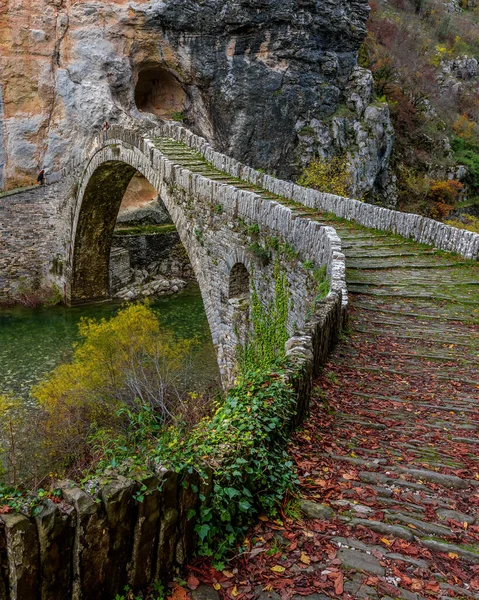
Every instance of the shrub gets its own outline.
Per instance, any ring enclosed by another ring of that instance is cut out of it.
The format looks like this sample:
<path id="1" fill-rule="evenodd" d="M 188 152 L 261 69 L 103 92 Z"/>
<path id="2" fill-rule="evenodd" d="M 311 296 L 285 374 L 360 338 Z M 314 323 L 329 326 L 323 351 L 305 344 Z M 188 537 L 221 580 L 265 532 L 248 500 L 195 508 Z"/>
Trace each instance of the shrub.
<path id="1" fill-rule="evenodd" d="M 316 189 L 322 192 L 334 194 L 340 196 L 348 196 L 352 186 L 352 179 L 348 169 L 347 157 L 334 157 L 330 160 L 318 158 L 312 160 L 298 181 L 299 185 Z"/>
<path id="2" fill-rule="evenodd" d="M 67 460 L 85 452 L 85 441 L 93 422 L 98 426 L 120 428 L 129 422 L 119 411 L 125 407 L 133 411 L 140 405 L 150 406 L 162 423 L 170 421 L 181 400 L 179 375 L 192 346 L 192 341 L 176 341 L 173 333 L 160 329 L 157 315 L 145 304 L 135 304 L 123 309 L 110 320 L 83 320 L 79 327 L 82 340 L 76 348 L 72 362 L 58 366 L 50 375 L 33 390 L 33 394 L 43 408 L 45 433 L 52 456 Z"/>
<path id="3" fill-rule="evenodd" d="M 477 139 L 477 125 L 474 121 L 470 120 L 467 114 L 463 114 L 453 123 L 453 128 L 457 136 L 465 141 L 470 143 L 474 143 Z"/>
<path id="4" fill-rule="evenodd" d="M 431 205 L 430 212 L 430 216 L 436 219 L 443 220 L 454 208 L 454 206 L 463 188 L 463 184 L 455 180 L 448 180 L 446 181 L 437 181 L 432 183 L 428 195 L 428 199 Z"/>
<path id="5" fill-rule="evenodd" d="M 261 513 L 274 514 L 277 506 L 287 490 L 292 488 L 296 480 L 293 465 L 287 451 L 295 405 L 295 398 L 292 388 L 284 382 L 284 374 L 280 369 L 275 373 L 266 373 L 259 370 L 249 373 L 238 386 L 230 390 L 224 404 L 210 421 L 205 421 L 187 437 L 181 430 L 171 429 L 160 439 L 155 459 L 160 465 L 169 465 L 178 471 L 186 468 L 199 470 L 201 476 L 206 477 L 208 467 L 213 473 L 214 485 L 209 504 L 203 504 L 199 512 L 196 530 L 199 537 L 199 555 L 214 557 L 217 569 L 223 569 L 225 556 L 242 542 L 253 517 Z M 193 510 L 189 516 L 195 516 Z M 206 498 L 200 495 L 203 502 Z"/>
<path id="6" fill-rule="evenodd" d="M 455 227 L 469 231 L 479 234 L 479 218 L 472 215 L 462 215 L 461 217 L 454 219 L 445 221 L 446 224 Z"/>
<path id="7" fill-rule="evenodd" d="M 464 182 L 473 190 L 473 193 L 479 189 L 479 144 L 473 141 L 469 141 L 459 137 L 453 138 L 451 146 L 456 160 L 467 168 L 467 174 Z"/>
<path id="8" fill-rule="evenodd" d="M 285 274 L 281 270 L 278 260 L 274 265 L 275 290 L 274 302 L 264 305 L 259 297 L 252 279 L 251 319 L 252 330 L 244 343 L 238 346 L 238 360 L 240 375 L 244 376 L 251 371 L 268 371 L 280 359 L 284 357 L 285 344 L 288 338 L 287 323 L 288 316 L 289 296 L 288 286 Z"/>

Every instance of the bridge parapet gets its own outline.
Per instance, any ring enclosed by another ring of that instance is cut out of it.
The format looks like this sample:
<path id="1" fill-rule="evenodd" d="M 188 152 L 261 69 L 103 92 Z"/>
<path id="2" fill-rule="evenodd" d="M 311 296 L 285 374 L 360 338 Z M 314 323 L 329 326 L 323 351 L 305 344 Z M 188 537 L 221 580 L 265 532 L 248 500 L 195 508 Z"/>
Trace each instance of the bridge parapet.
<path id="1" fill-rule="evenodd" d="M 215 151 L 207 141 L 176 123 L 168 122 L 157 129 L 154 134 L 168 137 L 186 144 L 200 153 L 217 168 L 285 198 L 322 212 L 327 212 L 367 227 L 397 234 L 420 243 L 424 243 L 446 251 L 455 252 L 468 259 L 479 260 L 479 234 L 456 228 L 423 216 L 411 213 L 406 213 L 373 205 L 356 200 L 310 189 L 267 175 L 247 166 L 232 158 Z"/>

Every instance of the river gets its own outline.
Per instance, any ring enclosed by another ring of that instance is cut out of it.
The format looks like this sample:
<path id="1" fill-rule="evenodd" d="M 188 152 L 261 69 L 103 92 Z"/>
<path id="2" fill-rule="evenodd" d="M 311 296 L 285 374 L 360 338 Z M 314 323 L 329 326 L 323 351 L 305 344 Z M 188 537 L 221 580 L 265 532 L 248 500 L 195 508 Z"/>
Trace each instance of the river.
<path id="1" fill-rule="evenodd" d="M 0 393 L 8 393 L 23 399 L 26 404 L 35 402 L 30 396 L 31 387 L 62 361 L 70 360 L 74 343 L 79 340 L 78 331 L 78 324 L 81 318 L 108 318 L 114 316 L 120 307 L 120 303 L 110 302 L 69 308 L 61 306 L 35 309 L 17 308 L 0 310 Z M 198 344 L 194 351 L 192 369 L 189 377 L 192 391 L 199 391 L 209 385 L 218 385 L 219 375 L 214 349 L 198 285 L 190 284 L 186 289 L 175 295 L 163 297 L 154 300 L 151 306 L 158 313 L 161 326 L 173 330 L 178 338 L 188 339 L 197 338 Z"/>

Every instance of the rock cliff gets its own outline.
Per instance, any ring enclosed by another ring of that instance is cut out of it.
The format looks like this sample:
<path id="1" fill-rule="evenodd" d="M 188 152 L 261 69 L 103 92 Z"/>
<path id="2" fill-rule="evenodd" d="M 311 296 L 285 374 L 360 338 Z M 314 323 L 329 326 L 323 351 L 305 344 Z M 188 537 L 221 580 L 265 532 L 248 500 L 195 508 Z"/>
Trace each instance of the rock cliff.
<path id="1" fill-rule="evenodd" d="M 386 107 L 372 105 L 372 88 L 369 75 L 357 68 L 357 51 L 364 37 L 369 8 L 366 0 L 174 0 L 150 1 L 0 0 L 0 187 L 28 184 L 39 167 L 55 169 L 87 141 L 105 119 L 119 124 L 145 123 L 159 117 L 184 119 L 192 129 L 208 138 L 218 149 L 253 165 L 289 178 L 297 175 L 312 154 L 327 156 L 335 152 L 348 152 L 355 169 L 355 190 L 358 194 L 372 190 L 381 194 L 388 182 L 387 169 L 393 136 Z"/>

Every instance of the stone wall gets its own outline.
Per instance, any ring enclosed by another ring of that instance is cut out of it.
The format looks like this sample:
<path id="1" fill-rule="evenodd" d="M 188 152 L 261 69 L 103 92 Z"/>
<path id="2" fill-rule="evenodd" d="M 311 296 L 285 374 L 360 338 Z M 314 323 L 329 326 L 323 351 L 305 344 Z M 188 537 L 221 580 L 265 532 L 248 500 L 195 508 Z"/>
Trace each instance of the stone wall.
<path id="1" fill-rule="evenodd" d="M 127 235 L 121 234 L 115 234 L 113 237 L 112 248 L 121 248 L 126 249 L 129 253 L 131 267 L 135 269 L 148 269 L 152 263 L 156 263 L 160 264 L 165 263 L 164 268 L 164 275 L 169 274 L 182 277 L 181 276 L 189 271 L 191 276 L 191 267 L 189 263 L 188 257 L 181 243 L 180 237 L 176 231 L 171 231 L 160 233 L 136 234 Z"/>
<path id="2" fill-rule="evenodd" d="M 49 271 L 61 270 L 64 257 L 55 261 L 57 252 L 55 232 L 58 228 L 59 199 L 65 195 L 65 181 L 51 185 L 35 187 L 18 193 L 8 193 L 0 195 L 0 302 L 15 294 L 19 287 L 29 289 L 37 287 L 48 278 Z"/>
<path id="3" fill-rule="evenodd" d="M 255 170 L 233 159 L 215 151 L 204 139 L 194 135 L 187 129 L 175 123 L 167 123 L 151 134 L 151 136 L 166 136 L 186 144 L 198 151 L 212 164 L 217 168 L 276 194 L 320 211 L 332 213 L 339 217 L 355 221 L 363 226 L 394 233 L 443 250 L 456 252 L 467 259 L 479 260 L 479 234 L 449 226 L 429 218 L 410 213 L 405 213 L 372 205 L 355 200 L 304 188 L 291 182 L 280 180 Z"/>
<path id="4" fill-rule="evenodd" d="M 194 522 L 187 520 L 187 512 L 198 505 L 198 494 L 192 492 L 192 485 L 198 484 L 198 476 L 194 474 L 180 474 L 160 469 L 139 483 L 119 476 L 100 486 L 93 482 L 86 484 L 87 491 L 70 482 L 59 483 L 61 494 L 55 502 L 47 498 L 35 510 L 35 517 L 18 514 L 0 514 L 0 600 L 111 600 L 128 584 L 137 590 L 145 589 L 149 584 L 164 577 L 172 577 L 178 568 L 184 565 L 194 546 Z M 210 488 L 209 482 L 204 482 L 200 490 L 207 496 Z M 138 492 L 143 485 L 143 502 L 138 502 Z"/>

